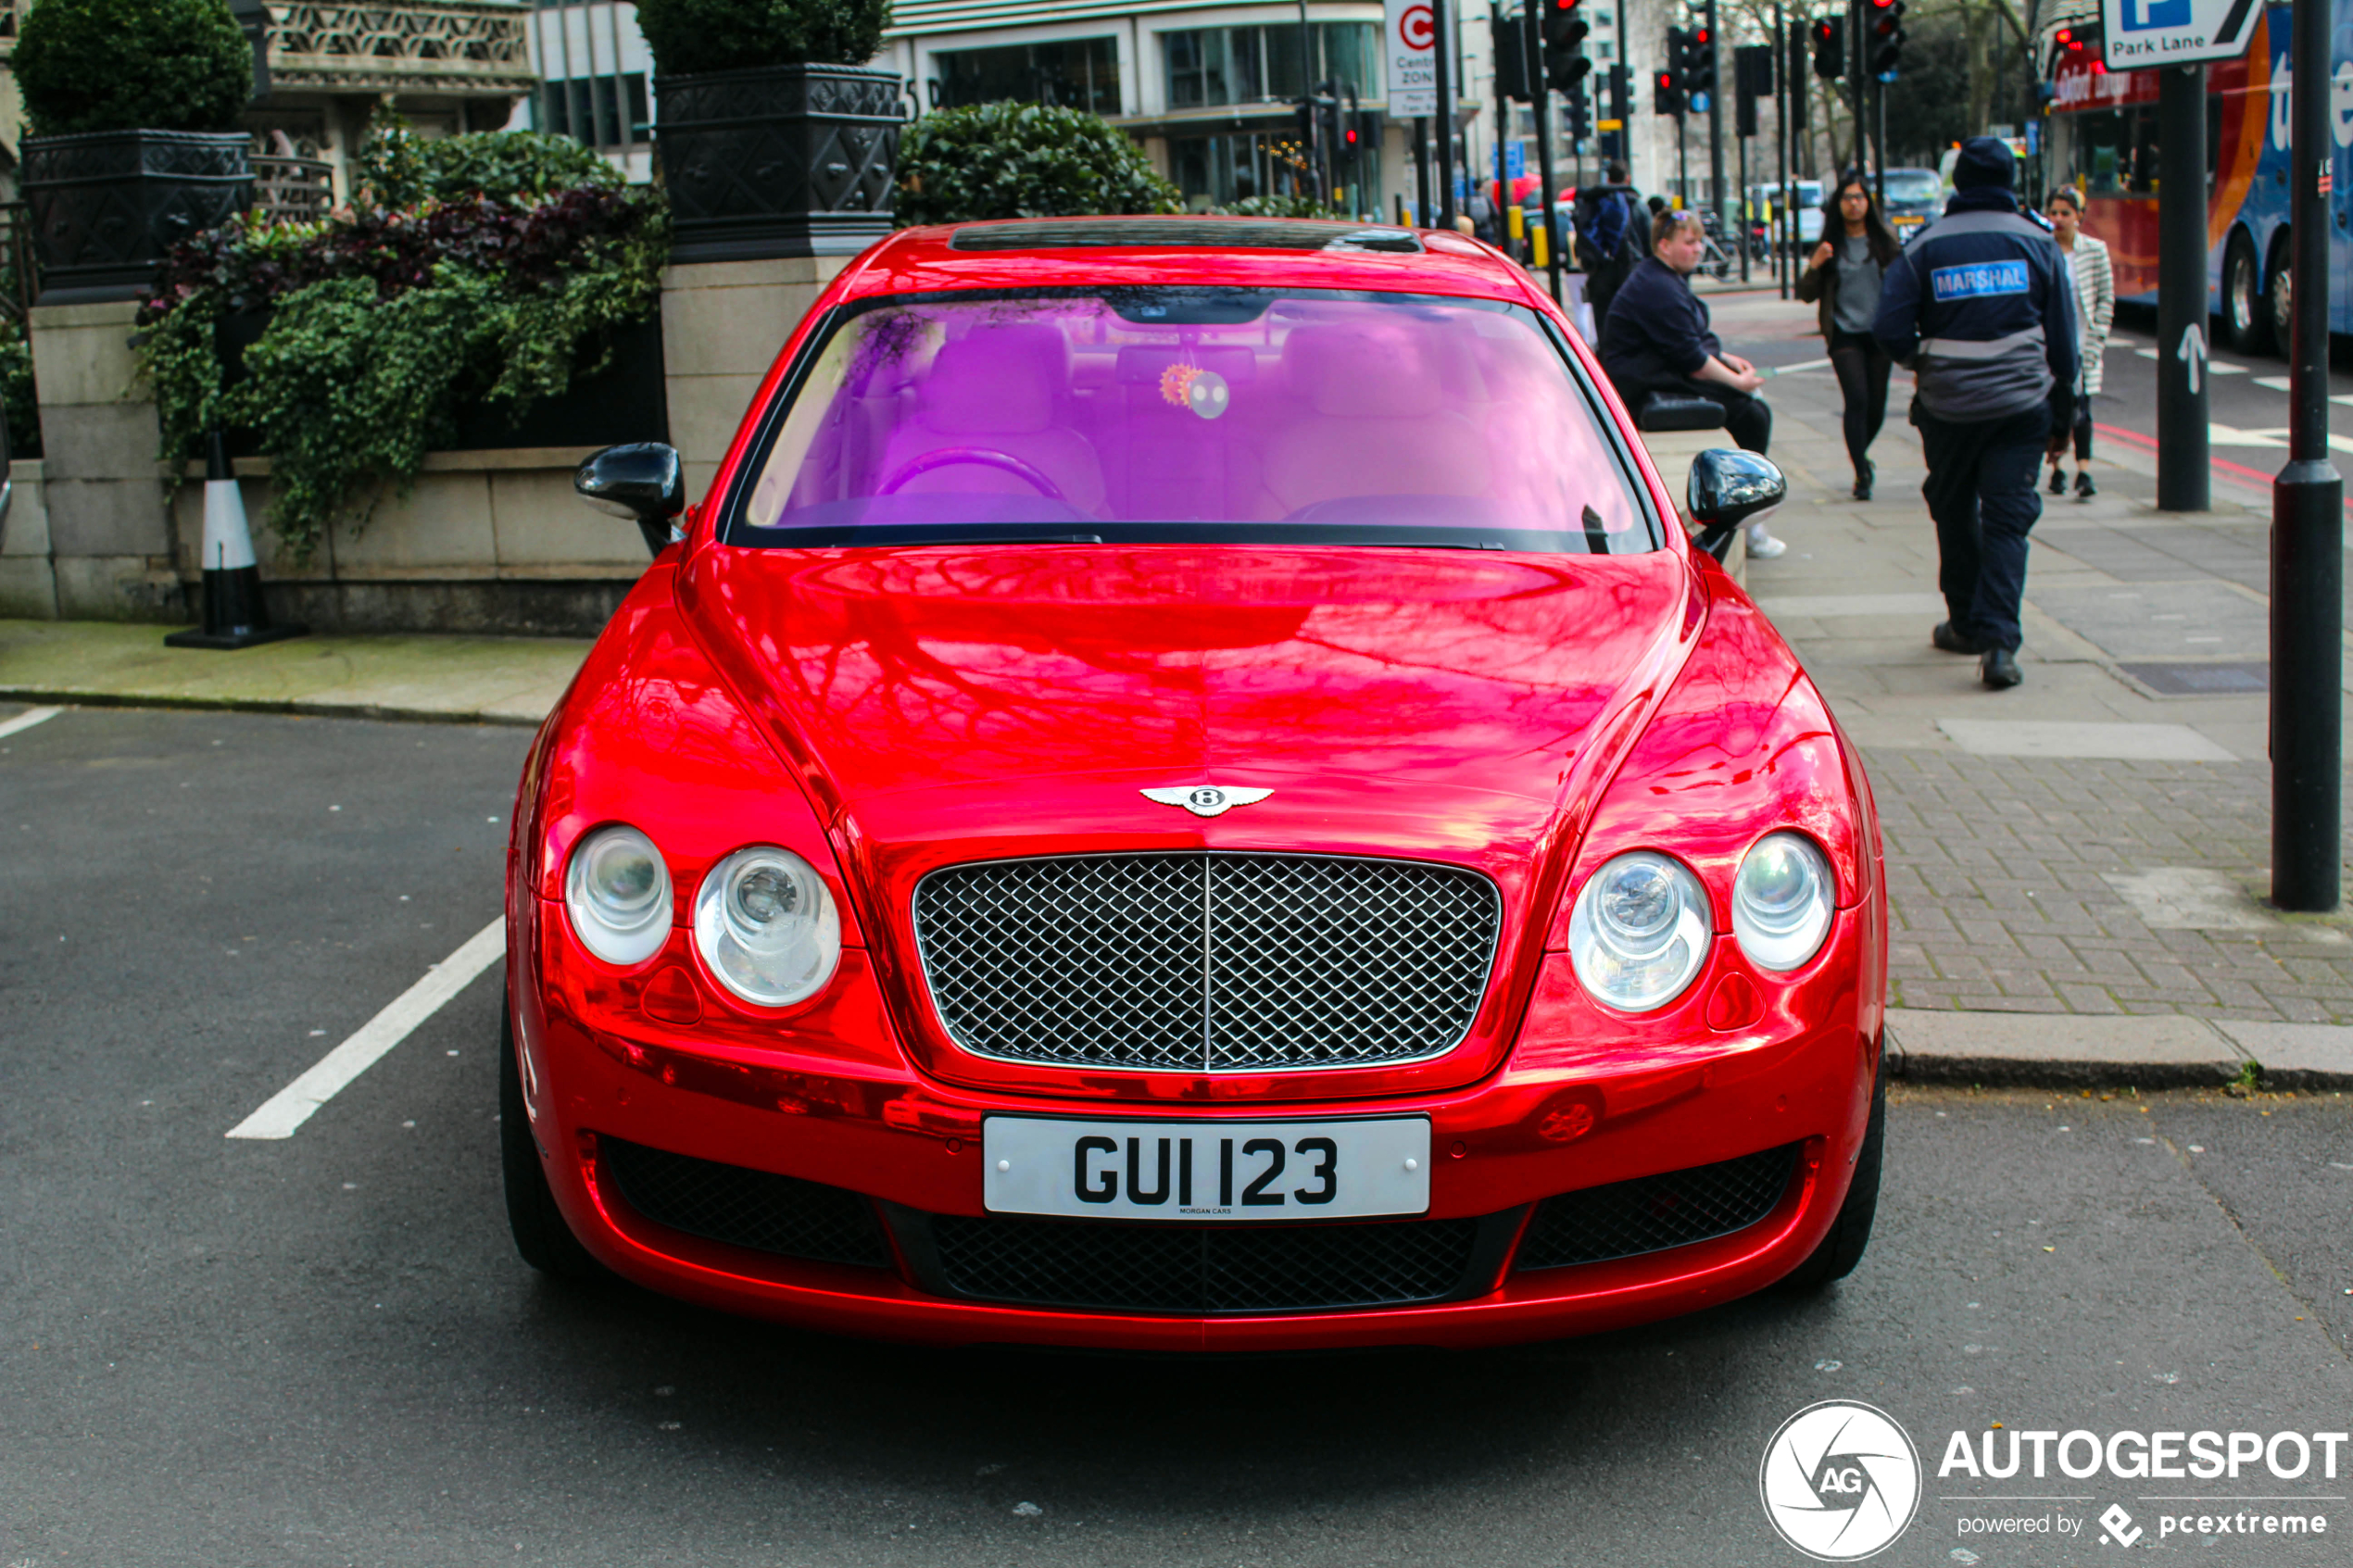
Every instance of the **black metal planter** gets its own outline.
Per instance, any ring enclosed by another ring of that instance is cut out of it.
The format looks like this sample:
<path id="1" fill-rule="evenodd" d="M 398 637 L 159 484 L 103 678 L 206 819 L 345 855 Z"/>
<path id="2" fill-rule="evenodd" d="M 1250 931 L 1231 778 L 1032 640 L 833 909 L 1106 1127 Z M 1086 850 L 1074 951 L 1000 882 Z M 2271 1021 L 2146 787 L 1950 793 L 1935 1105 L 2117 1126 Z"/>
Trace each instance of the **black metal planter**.
<path id="1" fill-rule="evenodd" d="M 156 265 L 173 244 L 219 224 L 251 203 L 252 186 L 246 133 L 129 131 L 23 138 L 21 182 L 41 263 L 44 305 L 134 298 L 149 282 Z"/>
<path id="2" fill-rule="evenodd" d="M 672 260 L 683 263 L 855 253 L 891 232 L 895 170 L 901 127 L 901 80 L 891 72 L 849 66 L 808 65 L 689 74 L 657 81 L 660 113 L 655 135 L 674 219 Z"/>

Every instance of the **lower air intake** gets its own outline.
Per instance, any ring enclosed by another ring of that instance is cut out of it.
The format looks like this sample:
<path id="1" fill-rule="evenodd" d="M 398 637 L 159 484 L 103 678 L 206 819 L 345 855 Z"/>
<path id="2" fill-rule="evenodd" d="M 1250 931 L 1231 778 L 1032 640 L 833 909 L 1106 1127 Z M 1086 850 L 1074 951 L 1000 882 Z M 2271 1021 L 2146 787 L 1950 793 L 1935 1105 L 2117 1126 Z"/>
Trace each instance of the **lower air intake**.
<path id="1" fill-rule="evenodd" d="M 604 1164 L 627 1204 L 649 1221 L 676 1231 L 749 1249 L 810 1261 L 885 1268 L 892 1260 L 868 1200 L 845 1189 L 664 1151 L 606 1136 L 599 1141 Z"/>
<path id="2" fill-rule="evenodd" d="M 1466 1294 L 1482 1223 L 1477 1219 L 1311 1226 L 1195 1228 L 932 1215 L 928 1221 L 944 1283 L 956 1294 L 977 1299 L 1090 1310 L 1189 1314 L 1252 1313 L 1391 1306 Z"/>
<path id="3" fill-rule="evenodd" d="M 1765 1219 L 1778 1206 L 1793 1177 L 1800 1145 L 1793 1144 L 1734 1160 L 1561 1195 L 1541 1203 L 1518 1250 L 1515 1267 L 1520 1271 L 1583 1264 L 1655 1252 L 1735 1233 Z"/>

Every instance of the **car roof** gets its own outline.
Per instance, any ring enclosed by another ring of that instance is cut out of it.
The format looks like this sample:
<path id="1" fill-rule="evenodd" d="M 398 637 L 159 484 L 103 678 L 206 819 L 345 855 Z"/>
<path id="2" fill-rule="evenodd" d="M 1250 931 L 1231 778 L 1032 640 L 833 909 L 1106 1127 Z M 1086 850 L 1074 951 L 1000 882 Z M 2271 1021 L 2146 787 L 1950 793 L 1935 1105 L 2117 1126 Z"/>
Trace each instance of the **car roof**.
<path id="1" fill-rule="evenodd" d="M 1549 305 L 1518 267 L 1490 247 L 1461 234 L 1382 224 L 1195 216 L 996 220 L 903 230 L 864 253 L 838 281 L 840 299 L 947 290 L 1192 283 L 1205 285 L 1328 288 L 1491 298 L 1542 307 Z"/>

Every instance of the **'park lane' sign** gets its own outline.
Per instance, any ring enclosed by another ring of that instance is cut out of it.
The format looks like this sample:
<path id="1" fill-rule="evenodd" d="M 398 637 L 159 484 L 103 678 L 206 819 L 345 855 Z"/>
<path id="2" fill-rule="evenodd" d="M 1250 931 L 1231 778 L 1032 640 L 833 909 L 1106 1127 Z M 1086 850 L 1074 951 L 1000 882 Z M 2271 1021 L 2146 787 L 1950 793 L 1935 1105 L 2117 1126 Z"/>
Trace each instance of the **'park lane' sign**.
<path id="1" fill-rule="evenodd" d="M 2171 64 L 2189 64 L 2238 57 L 2246 48 L 2254 27 L 2263 13 L 2257 0 L 2101 0 L 2107 65 L 2111 71 L 2142 70 Z"/>

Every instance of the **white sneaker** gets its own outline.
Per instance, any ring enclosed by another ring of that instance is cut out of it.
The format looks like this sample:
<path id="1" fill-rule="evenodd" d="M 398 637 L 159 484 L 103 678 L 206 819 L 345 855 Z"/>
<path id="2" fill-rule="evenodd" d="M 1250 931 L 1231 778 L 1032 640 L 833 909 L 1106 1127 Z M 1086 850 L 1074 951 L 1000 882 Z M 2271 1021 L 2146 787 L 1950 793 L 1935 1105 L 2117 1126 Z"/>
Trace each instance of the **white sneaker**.
<path id="1" fill-rule="evenodd" d="M 1786 551 L 1787 544 L 1770 534 L 1761 521 L 1745 524 L 1746 552 L 1751 558 L 1772 559 L 1780 556 Z"/>

